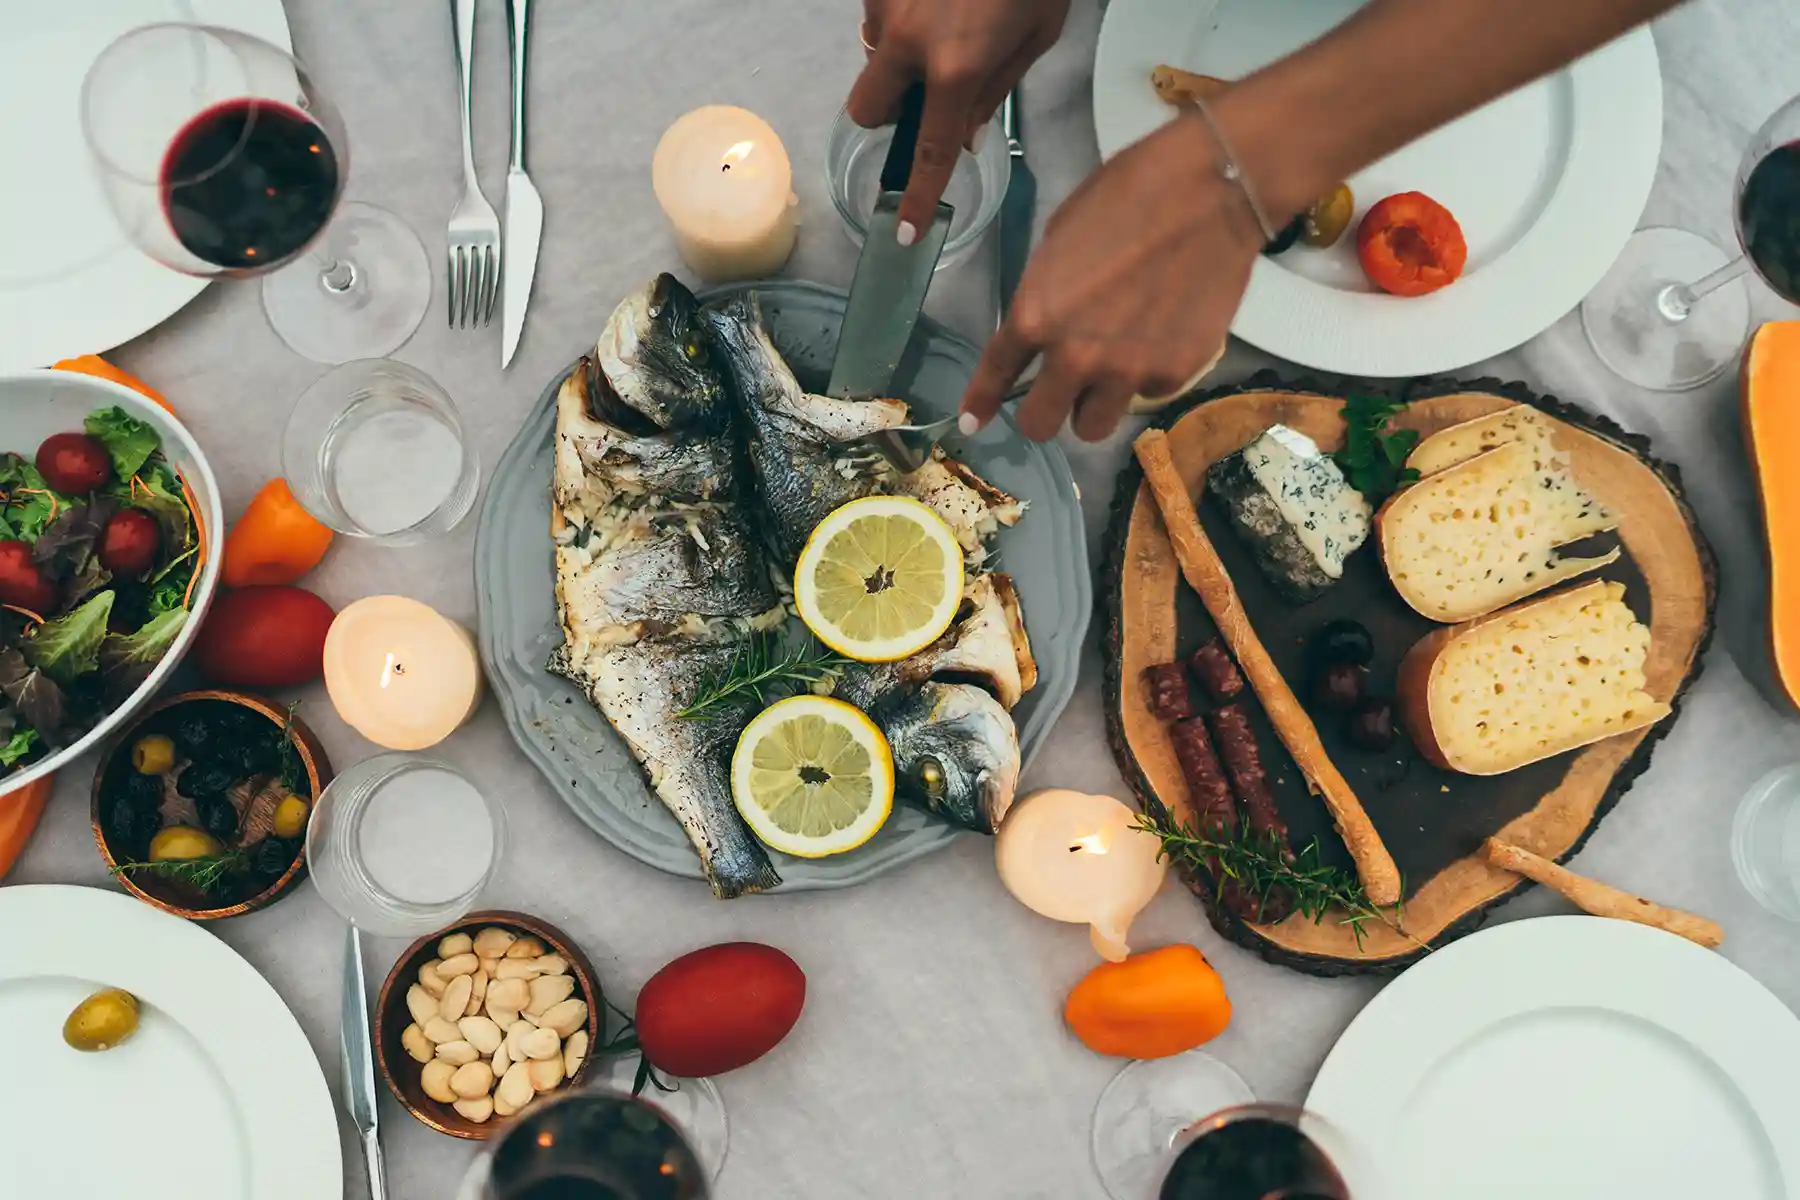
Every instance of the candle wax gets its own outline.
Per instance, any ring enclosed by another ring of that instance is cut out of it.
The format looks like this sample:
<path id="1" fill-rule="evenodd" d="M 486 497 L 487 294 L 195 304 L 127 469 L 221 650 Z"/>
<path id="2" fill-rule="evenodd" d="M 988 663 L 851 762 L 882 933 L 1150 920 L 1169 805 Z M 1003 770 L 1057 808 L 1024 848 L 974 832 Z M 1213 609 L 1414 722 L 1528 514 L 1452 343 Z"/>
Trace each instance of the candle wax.
<path id="1" fill-rule="evenodd" d="M 390 749 L 415 750 L 437 744 L 467 720 L 481 700 L 482 684 L 476 648 L 468 632 L 422 603 L 404 597 L 377 596 L 354 602 L 337 615 L 327 635 L 324 658 L 327 691 L 341 718 L 371 740 Z"/>
<path id="2" fill-rule="evenodd" d="M 660 140 L 653 161 L 653 185 L 657 199 L 671 223 L 682 258 L 705 279 L 717 281 L 763 278 L 775 273 L 789 258 L 797 236 L 791 165 L 785 148 L 771 127 L 753 113 L 732 106 L 712 105 L 693 110 L 673 123 Z"/>

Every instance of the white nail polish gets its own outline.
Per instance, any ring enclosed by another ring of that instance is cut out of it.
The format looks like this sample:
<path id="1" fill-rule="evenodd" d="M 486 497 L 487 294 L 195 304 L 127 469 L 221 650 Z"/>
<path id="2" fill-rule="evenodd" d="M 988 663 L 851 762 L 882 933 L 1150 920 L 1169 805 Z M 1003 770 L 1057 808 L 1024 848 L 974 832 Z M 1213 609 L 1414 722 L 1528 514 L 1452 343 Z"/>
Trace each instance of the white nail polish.
<path id="1" fill-rule="evenodd" d="M 972 412 L 962 412 L 958 419 L 958 430 L 964 436 L 971 436 L 980 431 L 983 422 Z"/>
<path id="2" fill-rule="evenodd" d="M 984 124 L 975 131 L 970 143 L 970 150 L 972 154 L 979 155 L 981 151 L 989 132 L 988 124 Z"/>
<path id="3" fill-rule="evenodd" d="M 903 247 L 910 247 L 918 240 L 918 231 L 914 223 L 903 221 L 898 224 L 896 235 L 898 244 Z"/>

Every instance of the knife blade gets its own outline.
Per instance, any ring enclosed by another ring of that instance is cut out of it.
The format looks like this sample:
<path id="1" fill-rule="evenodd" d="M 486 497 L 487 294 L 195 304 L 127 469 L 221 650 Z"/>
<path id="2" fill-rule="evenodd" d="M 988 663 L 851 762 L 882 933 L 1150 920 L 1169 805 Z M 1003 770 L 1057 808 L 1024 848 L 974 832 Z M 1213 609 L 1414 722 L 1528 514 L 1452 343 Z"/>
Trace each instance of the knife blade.
<path id="1" fill-rule="evenodd" d="M 380 1139 L 375 1079 L 371 1052 L 372 1038 L 366 999 L 366 982 L 359 930 L 351 924 L 346 930 L 341 1003 L 340 1055 L 345 1107 L 361 1136 L 371 1200 L 387 1200 L 385 1170 Z"/>
<path id="2" fill-rule="evenodd" d="M 998 214 L 998 310 L 1001 321 L 1008 313 L 1030 254 L 1038 184 L 1026 160 L 1017 110 L 1017 88 L 1007 98 L 1002 107 L 1002 123 L 1011 160 L 1009 183 Z"/>
<path id="3" fill-rule="evenodd" d="M 940 202 L 932 222 L 910 246 L 901 246 L 897 239 L 900 201 L 909 181 L 924 107 L 924 85 L 915 83 L 904 96 L 900 118 L 881 175 L 881 191 L 871 215 L 847 305 L 827 391 L 838 398 L 873 398 L 886 393 L 917 323 L 955 212 L 951 205 Z"/>
<path id="4" fill-rule="evenodd" d="M 505 243 L 502 258 L 503 289 L 502 298 L 503 332 L 502 369 L 510 363 L 520 340 L 538 258 L 544 214 L 542 200 L 525 169 L 525 105 L 529 0 L 509 0 L 508 27 L 512 59 L 512 146 L 505 201 Z"/>

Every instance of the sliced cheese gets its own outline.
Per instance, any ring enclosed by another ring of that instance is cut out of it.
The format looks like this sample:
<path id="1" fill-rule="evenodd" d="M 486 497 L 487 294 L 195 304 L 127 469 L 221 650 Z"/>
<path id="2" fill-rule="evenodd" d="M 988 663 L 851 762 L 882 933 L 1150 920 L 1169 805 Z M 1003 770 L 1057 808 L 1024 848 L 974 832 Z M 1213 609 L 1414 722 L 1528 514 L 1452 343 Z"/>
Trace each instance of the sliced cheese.
<path id="1" fill-rule="evenodd" d="M 1284 596 L 1302 603 L 1317 596 L 1343 576 L 1345 559 L 1365 542 L 1371 529 L 1371 509 L 1365 498 L 1350 485 L 1338 467 L 1309 437 L 1279 423 L 1268 428 L 1240 450 L 1218 461 L 1208 471 L 1208 491 L 1225 506 L 1238 536 L 1253 553 L 1262 571 Z"/>
<path id="2" fill-rule="evenodd" d="M 1543 460 L 1529 442 L 1509 442 L 1426 478 L 1390 499 L 1375 521 L 1382 555 L 1392 584 L 1406 602 L 1426 617 L 1451 624 L 1489 613 L 1534 593 L 1614 561 L 1620 550 L 1589 558 L 1564 557 L 1556 547 L 1617 527 L 1615 519 L 1577 486 L 1560 462 Z"/>
<path id="3" fill-rule="evenodd" d="M 1545 469 L 1553 465 L 1567 468 L 1567 457 L 1556 448 L 1553 420 L 1530 405 L 1517 404 L 1488 415 L 1446 428 L 1422 440 L 1407 458 L 1405 465 L 1423 476 L 1433 475 L 1510 442 L 1524 442 L 1532 447 L 1534 469 Z"/>

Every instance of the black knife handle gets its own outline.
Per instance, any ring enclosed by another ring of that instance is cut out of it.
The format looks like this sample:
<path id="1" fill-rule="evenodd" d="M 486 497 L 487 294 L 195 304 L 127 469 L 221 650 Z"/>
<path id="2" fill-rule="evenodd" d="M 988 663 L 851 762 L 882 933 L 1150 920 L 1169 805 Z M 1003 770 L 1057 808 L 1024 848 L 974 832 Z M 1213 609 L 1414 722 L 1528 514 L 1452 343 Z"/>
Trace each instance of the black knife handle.
<path id="1" fill-rule="evenodd" d="M 925 85 L 921 82 L 910 86 L 902 97 L 900 114 L 880 178 L 882 192 L 904 192 L 909 183 L 920 133 L 925 101 Z"/>

